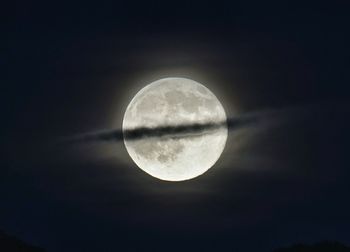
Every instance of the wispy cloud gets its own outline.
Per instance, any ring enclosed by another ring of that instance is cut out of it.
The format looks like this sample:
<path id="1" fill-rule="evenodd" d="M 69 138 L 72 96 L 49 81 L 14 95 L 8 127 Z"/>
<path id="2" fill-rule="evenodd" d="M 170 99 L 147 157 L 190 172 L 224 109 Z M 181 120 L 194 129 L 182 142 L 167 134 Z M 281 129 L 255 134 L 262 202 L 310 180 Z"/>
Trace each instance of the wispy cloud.
<path id="1" fill-rule="evenodd" d="M 229 131 L 237 130 L 241 128 L 267 125 L 274 124 L 281 122 L 288 118 L 291 114 L 290 112 L 297 109 L 270 109 L 247 113 L 240 115 L 228 118 L 225 121 L 189 124 L 172 125 L 153 127 L 141 127 L 130 129 L 115 129 L 91 132 L 70 137 L 64 139 L 63 142 L 68 143 L 90 142 L 113 141 L 117 142 L 126 139 L 130 141 L 138 140 L 146 138 L 159 137 L 181 138 L 186 137 L 195 137 L 215 131 L 221 128 L 227 127 Z"/>

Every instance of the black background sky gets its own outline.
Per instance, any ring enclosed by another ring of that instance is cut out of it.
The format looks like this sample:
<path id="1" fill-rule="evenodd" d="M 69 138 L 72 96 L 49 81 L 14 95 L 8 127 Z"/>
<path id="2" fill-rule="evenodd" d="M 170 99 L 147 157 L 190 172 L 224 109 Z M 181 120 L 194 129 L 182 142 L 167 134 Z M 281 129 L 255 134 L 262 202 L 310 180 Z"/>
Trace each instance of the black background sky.
<path id="1" fill-rule="evenodd" d="M 273 248 L 299 242 L 310 242 L 328 239 L 350 244 L 350 225 L 348 137 L 349 63 L 348 6 L 344 3 L 325 4 L 320 1 L 296 6 L 293 2 L 268 4 L 263 1 L 229 2 L 178 2 L 149 1 L 145 3 L 114 2 L 34 3 L 28 1 L 14 3 L 3 16 L 4 23 L 1 59 L 1 96 L 2 110 L 0 190 L 0 229 L 51 251 L 127 251 L 171 250 L 269 251 Z M 301 117 L 290 111 L 291 121 L 271 128 L 248 128 L 230 134 L 223 156 L 210 171 L 196 179 L 180 183 L 170 183 L 157 180 L 144 173 L 133 164 L 121 143 L 101 143 L 57 146 L 59 137 L 105 129 L 120 128 L 122 117 L 128 103 L 139 88 L 154 80 L 169 76 L 188 77 L 203 83 L 217 95 L 229 116 L 270 108 L 301 107 Z"/>

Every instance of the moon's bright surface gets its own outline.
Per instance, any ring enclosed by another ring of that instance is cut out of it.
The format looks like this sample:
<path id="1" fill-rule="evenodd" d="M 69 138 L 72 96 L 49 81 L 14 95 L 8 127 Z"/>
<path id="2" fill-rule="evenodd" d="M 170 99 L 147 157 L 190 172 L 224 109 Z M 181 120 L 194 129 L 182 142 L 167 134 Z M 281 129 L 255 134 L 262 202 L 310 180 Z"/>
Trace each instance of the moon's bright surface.
<path id="1" fill-rule="evenodd" d="M 198 82 L 184 78 L 164 78 L 151 83 L 140 90 L 131 101 L 126 110 L 123 121 L 123 131 L 142 127 L 155 127 L 172 126 L 205 123 L 217 123 L 226 121 L 226 115 L 223 107 L 214 94 L 207 88 Z M 173 181 L 180 181 L 194 178 L 202 174 L 214 165 L 219 158 L 225 146 L 228 133 L 227 127 L 224 126 L 205 133 L 181 137 L 168 136 L 156 137 L 148 137 L 135 140 L 123 139 L 128 153 L 137 166 L 150 175 L 162 180 Z"/>

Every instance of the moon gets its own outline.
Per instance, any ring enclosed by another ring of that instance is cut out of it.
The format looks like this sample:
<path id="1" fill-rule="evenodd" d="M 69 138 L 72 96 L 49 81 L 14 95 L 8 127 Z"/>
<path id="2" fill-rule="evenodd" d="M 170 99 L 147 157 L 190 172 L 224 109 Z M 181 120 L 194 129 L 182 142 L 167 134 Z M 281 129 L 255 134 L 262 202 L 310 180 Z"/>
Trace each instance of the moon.
<path id="1" fill-rule="evenodd" d="M 134 97 L 129 104 L 124 115 L 122 128 L 123 132 L 141 127 L 156 127 L 184 125 L 203 123 L 216 123 L 226 121 L 226 114 L 222 105 L 213 93 L 203 85 L 193 80 L 184 78 L 164 78 L 151 83 L 140 90 Z M 124 137 L 124 143 L 127 151 L 131 158 L 140 169 L 152 176 L 162 180 L 171 181 L 180 181 L 192 179 L 204 173 L 214 165 L 221 155 L 223 151 L 227 140 L 228 130 L 226 124 L 224 126 L 202 134 L 196 134 L 192 136 L 177 137 L 171 136 L 151 137 L 134 140 L 129 140 Z"/>

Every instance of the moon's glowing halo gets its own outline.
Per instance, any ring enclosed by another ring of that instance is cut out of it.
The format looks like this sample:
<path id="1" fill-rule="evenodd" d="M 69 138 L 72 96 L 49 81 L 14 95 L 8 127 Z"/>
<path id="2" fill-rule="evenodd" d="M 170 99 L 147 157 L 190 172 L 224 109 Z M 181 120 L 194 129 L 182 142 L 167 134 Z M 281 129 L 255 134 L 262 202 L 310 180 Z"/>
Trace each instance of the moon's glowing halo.
<path id="1" fill-rule="evenodd" d="M 142 89 L 137 93 L 128 106 L 124 115 L 123 124 L 123 130 L 136 128 L 141 126 L 148 127 L 156 127 L 162 125 L 174 125 L 194 123 L 216 122 L 226 120 L 226 114 L 221 104 L 212 92 L 201 84 L 192 80 L 183 78 L 165 78 L 157 81 L 153 82 Z M 191 138 L 174 138 L 170 137 L 143 139 L 136 141 L 129 141 L 124 138 L 124 143 L 129 154 L 133 161 L 144 171 L 152 176 L 162 180 L 173 181 L 179 181 L 191 179 L 202 174 L 214 165 L 220 156 L 225 146 L 228 132 L 227 127 L 223 127 L 212 132 Z"/>

